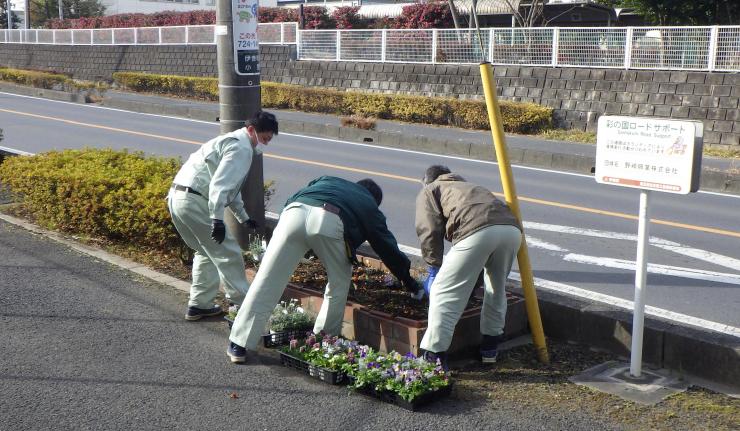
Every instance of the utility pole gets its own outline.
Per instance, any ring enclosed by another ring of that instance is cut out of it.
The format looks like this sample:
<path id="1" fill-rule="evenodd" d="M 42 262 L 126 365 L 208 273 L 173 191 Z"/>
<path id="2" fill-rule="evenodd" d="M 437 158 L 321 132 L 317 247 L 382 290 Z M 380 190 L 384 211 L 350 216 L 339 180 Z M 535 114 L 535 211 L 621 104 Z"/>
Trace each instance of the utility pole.
<path id="1" fill-rule="evenodd" d="M 25 29 L 30 29 L 31 27 L 31 23 L 30 4 L 30 0 L 25 0 L 25 13 L 24 17 Z"/>
<path id="2" fill-rule="evenodd" d="M 220 112 L 219 119 L 221 126 L 221 133 L 227 133 L 243 127 L 245 120 L 261 109 L 259 54 L 259 43 L 257 35 L 257 18 L 258 0 L 217 0 L 216 23 Z M 263 155 L 254 154 L 248 176 L 242 187 L 242 196 L 248 215 L 261 226 L 260 232 L 253 232 L 239 224 L 230 212 L 226 213 L 225 222 L 235 234 L 242 249 L 248 249 L 250 234 L 264 233 L 265 222 L 263 164 Z"/>
<path id="3" fill-rule="evenodd" d="M 63 10 L 63 0 L 58 0 L 58 10 L 59 18 L 60 20 L 64 19 Z"/>

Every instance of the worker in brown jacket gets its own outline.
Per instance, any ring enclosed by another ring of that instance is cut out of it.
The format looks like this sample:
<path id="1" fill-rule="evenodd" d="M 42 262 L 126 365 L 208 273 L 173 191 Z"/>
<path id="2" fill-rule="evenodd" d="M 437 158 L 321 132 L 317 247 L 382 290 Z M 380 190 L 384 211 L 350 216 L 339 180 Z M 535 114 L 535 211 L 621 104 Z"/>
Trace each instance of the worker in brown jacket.
<path id="1" fill-rule="evenodd" d="M 485 291 L 480 323 L 482 338 L 480 353 L 483 363 L 496 362 L 498 344 L 502 339 L 507 305 L 505 283 L 520 245 L 522 231 L 519 223 L 506 204 L 498 199 L 488 190 L 483 187 L 467 182 L 460 176 L 451 172 L 446 166 L 435 165 L 428 168 L 423 181 L 424 185 L 416 200 L 416 231 L 421 243 L 422 257 L 429 266 L 429 275 L 424 286 L 429 295 L 428 327 L 420 345 L 428 360 L 439 360 L 446 366 L 446 352 L 450 345 L 455 327 L 474 288 L 480 272 L 484 270 Z M 452 247 L 444 257 L 444 238 L 452 242 Z"/>

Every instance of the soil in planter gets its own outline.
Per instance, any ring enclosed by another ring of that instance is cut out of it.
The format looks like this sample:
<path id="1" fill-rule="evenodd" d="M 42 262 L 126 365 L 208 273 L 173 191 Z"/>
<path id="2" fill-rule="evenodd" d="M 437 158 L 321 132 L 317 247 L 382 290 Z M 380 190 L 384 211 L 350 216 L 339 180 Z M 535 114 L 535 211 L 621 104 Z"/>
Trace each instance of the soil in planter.
<path id="1" fill-rule="evenodd" d="M 427 298 L 420 302 L 411 298 L 392 275 L 380 270 L 362 266 L 354 267 L 352 277 L 353 285 L 350 291 L 348 299 L 374 310 L 383 312 L 396 316 L 417 320 L 423 320 L 427 319 L 429 303 Z M 312 290 L 323 293 L 327 280 L 325 269 L 318 259 L 313 258 L 300 264 L 291 278 L 291 282 Z M 466 309 L 482 306 L 482 300 L 474 296 L 468 302 Z"/>

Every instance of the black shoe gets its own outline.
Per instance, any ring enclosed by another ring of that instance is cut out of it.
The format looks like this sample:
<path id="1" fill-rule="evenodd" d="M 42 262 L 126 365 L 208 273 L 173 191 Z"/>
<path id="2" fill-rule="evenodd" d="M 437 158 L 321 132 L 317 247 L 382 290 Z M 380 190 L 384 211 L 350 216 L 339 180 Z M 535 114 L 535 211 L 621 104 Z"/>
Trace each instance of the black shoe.
<path id="1" fill-rule="evenodd" d="M 230 358 L 232 363 L 245 363 L 246 359 L 247 352 L 245 348 L 238 345 L 232 342 L 230 342 L 227 350 L 227 354 Z"/>
<path id="2" fill-rule="evenodd" d="M 424 351 L 422 358 L 428 362 L 435 363 L 439 363 L 445 372 L 449 372 L 449 367 L 447 353 L 445 352 L 438 352 Z"/>
<path id="3" fill-rule="evenodd" d="M 498 349 L 498 345 L 503 341 L 503 335 L 493 336 L 483 335 L 482 343 L 480 348 L 481 360 L 484 363 L 493 363 L 497 362 Z"/>
<path id="4" fill-rule="evenodd" d="M 208 309 L 204 309 L 193 307 L 188 307 L 187 311 L 185 316 L 186 320 L 193 321 L 201 319 L 203 317 L 207 317 L 220 315 L 223 312 L 220 306 L 216 305 L 212 308 Z"/>

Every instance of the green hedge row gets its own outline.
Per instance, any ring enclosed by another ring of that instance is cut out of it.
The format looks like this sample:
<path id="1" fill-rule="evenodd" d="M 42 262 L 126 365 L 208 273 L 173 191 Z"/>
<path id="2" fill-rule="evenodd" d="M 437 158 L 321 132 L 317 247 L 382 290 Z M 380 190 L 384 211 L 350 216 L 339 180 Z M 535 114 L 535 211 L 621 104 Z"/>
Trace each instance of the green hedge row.
<path id="1" fill-rule="evenodd" d="M 100 90 L 105 90 L 107 85 L 100 83 L 87 82 L 77 81 L 63 74 L 47 72 L 6 68 L 0 67 L 0 81 L 12 82 L 16 84 L 30 86 L 38 88 L 73 91 L 80 90 L 89 90 L 93 89 Z"/>
<path id="2" fill-rule="evenodd" d="M 454 126 L 472 129 L 489 129 L 488 117 L 485 102 L 476 100 L 464 100 L 444 98 L 342 91 L 266 82 L 261 83 L 262 106 L 266 108 L 291 109 L 306 112 L 315 112 L 342 115 L 357 115 L 411 122 Z M 149 74 L 132 72 L 118 72 L 113 74 L 114 81 L 124 88 L 134 91 L 218 101 L 218 79 Z M 500 101 L 504 130 L 513 133 L 537 133 L 552 127 L 552 109 L 537 104 Z"/>
<path id="3" fill-rule="evenodd" d="M 31 156 L 9 157 L 0 166 L 0 182 L 21 199 L 25 210 L 41 225 L 47 228 L 96 236 L 145 248 L 161 250 L 181 257 L 189 256 L 189 252 L 171 223 L 165 199 L 172 181 L 180 166 L 179 159 L 144 156 L 141 152 L 131 153 L 124 151 L 87 149 L 57 151 Z"/>

